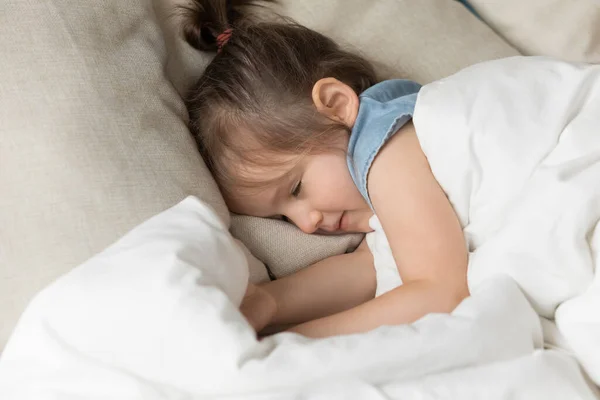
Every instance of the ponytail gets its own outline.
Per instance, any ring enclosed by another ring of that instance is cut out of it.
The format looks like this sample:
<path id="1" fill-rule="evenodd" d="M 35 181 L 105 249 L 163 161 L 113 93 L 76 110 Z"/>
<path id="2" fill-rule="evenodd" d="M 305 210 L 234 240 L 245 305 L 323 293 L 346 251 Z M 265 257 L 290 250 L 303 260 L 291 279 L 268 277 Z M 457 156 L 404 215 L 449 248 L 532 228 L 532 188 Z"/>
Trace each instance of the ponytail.
<path id="1" fill-rule="evenodd" d="M 260 3 L 275 3 L 277 0 L 189 0 L 191 4 L 180 6 L 179 7 L 183 16 L 183 24 L 182 28 L 183 36 L 190 45 L 199 50 L 206 51 L 217 51 L 219 47 L 219 35 L 221 35 L 229 29 L 233 29 L 249 19 L 248 12 L 251 7 L 260 7 L 265 5 Z"/>

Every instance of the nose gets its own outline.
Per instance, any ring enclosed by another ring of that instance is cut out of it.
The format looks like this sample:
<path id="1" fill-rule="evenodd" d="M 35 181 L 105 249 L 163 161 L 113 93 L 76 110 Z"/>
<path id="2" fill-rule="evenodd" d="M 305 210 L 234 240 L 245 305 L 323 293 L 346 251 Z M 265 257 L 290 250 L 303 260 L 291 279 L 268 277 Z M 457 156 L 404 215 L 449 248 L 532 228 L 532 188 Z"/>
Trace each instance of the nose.
<path id="1" fill-rule="evenodd" d="M 286 212 L 286 217 L 292 221 L 301 230 L 306 233 L 311 234 L 318 230 L 322 222 L 323 218 L 322 213 L 316 210 L 311 209 L 304 207 L 297 207 Z"/>

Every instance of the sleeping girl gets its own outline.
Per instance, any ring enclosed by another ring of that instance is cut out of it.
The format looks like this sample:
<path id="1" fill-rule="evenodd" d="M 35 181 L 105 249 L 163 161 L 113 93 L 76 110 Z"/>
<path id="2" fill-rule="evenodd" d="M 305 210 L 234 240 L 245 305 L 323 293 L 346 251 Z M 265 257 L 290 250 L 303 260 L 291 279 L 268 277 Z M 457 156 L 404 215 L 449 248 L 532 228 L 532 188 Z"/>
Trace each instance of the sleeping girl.
<path id="1" fill-rule="evenodd" d="M 198 50 L 218 52 L 186 98 L 191 127 L 201 151 L 232 212 L 266 218 L 283 218 L 309 234 L 367 233 L 367 239 L 352 253 L 328 258 L 290 276 L 257 286 L 249 285 L 241 310 L 258 332 L 269 326 L 289 325 L 289 330 L 314 338 L 368 331 L 382 325 L 411 323 L 429 313 L 449 313 L 470 294 L 467 278 L 469 254 L 478 238 L 467 229 L 469 217 L 438 180 L 447 166 L 439 166 L 435 175 L 412 118 L 422 89 L 418 83 L 407 80 L 378 81 L 368 60 L 344 50 L 326 36 L 292 22 L 257 22 L 249 11 L 254 1 L 195 0 L 187 10 L 183 30 L 186 40 Z M 490 219 L 490 233 L 495 222 Z"/>

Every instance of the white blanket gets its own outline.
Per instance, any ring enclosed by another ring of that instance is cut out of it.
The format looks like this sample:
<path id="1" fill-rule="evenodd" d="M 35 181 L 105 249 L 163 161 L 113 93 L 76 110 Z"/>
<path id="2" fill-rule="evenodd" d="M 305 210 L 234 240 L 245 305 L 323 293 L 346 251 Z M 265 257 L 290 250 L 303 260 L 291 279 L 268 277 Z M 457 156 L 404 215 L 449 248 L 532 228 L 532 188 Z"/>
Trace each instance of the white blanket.
<path id="1" fill-rule="evenodd" d="M 596 383 L 600 385 L 600 279 L 596 273 L 600 236 L 596 228 L 600 217 L 600 66 L 569 64 L 542 57 L 516 57 L 472 66 L 449 78 L 427 85 L 419 95 L 414 121 L 418 137 L 434 174 L 458 213 L 470 248 L 469 285 L 472 290 L 495 274 L 507 274 L 516 280 L 540 316 L 556 319 L 557 326 L 580 361 Z"/>
<path id="2" fill-rule="evenodd" d="M 313 340 L 285 332 L 258 342 L 251 328 L 237 310 L 246 286 L 247 270 L 242 253 L 211 210 L 195 198 L 188 198 L 177 206 L 145 222 L 114 245 L 52 284 L 38 295 L 26 309 L 0 360 L 0 399 L 137 399 L 264 398 L 345 399 L 422 398 L 427 395 L 466 399 L 495 398 L 529 398 L 532 393 L 541 398 L 593 399 L 574 359 L 565 354 L 538 350 L 542 342 L 538 317 L 512 279 L 500 276 L 483 284 L 450 315 L 430 315 L 411 325 L 381 328 L 366 334 Z"/>
<path id="3" fill-rule="evenodd" d="M 593 73 L 545 60 L 531 60 L 543 65 L 539 71 L 521 58 L 480 65 L 423 89 L 415 118 L 426 151 L 436 175 L 443 165 L 439 179 L 459 211 L 472 249 L 470 279 L 472 294 L 450 315 L 429 315 L 411 325 L 383 327 L 368 333 L 314 340 L 286 332 L 259 341 L 237 309 L 245 290 L 248 273 L 243 254 L 213 211 L 193 197 L 137 227 L 115 244 L 66 275 L 38 294 L 27 308 L 0 359 L 0 399 L 250 399 L 418 399 L 429 398 L 492 399 L 594 399 L 597 395 L 583 376 L 576 358 L 564 352 L 542 350 L 542 332 L 536 310 L 550 317 L 553 305 L 562 303 L 557 312 L 558 325 L 571 340 L 577 356 L 593 377 L 596 372 L 596 314 L 587 312 L 595 297 L 584 292 L 593 280 L 592 255 L 588 244 L 596 238 L 590 230 L 583 238 L 568 236 L 591 222 L 587 218 L 599 203 L 589 203 L 587 208 L 559 208 L 561 219 L 547 221 L 553 213 L 542 214 L 560 200 L 584 194 L 584 189 L 549 199 L 526 212 L 524 207 L 543 184 L 568 185 L 575 169 L 568 167 L 559 180 L 535 176 L 541 164 L 532 162 L 528 180 L 538 182 L 534 189 L 527 182 L 517 190 L 522 169 L 496 165 L 473 155 L 494 141 L 490 134 L 480 139 L 471 138 L 469 121 L 490 122 L 490 112 L 505 124 L 503 107 L 531 115 L 526 106 L 516 106 L 521 95 L 506 100 L 505 85 L 520 91 L 529 73 L 534 89 L 545 93 L 539 82 L 545 71 L 549 89 L 558 90 L 551 80 L 579 82 Z M 506 147 L 510 160 L 530 161 L 511 132 L 516 154 L 509 153 L 508 144 L 497 140 L 487 158 Z M 545 222 L 550 227 L 566 225 L 564 234 L 548 231 L 546 241 L 534 238 L 534 223 Z M 553 99 L 543 94 L 534 103 L 544 125 L 550 119 L 540 104 Z M 594 104 L 589 93 L 564 104 Z M 481 177 L 487 167 L 498 174 L 489 185 Z M 569 107 L 571 127 L 584 107 Z M 437 136 L 429 129 L 439 123 L 445 130 Z M 555 256 L 568 261 L 570 270 L 566 272 Z M 574 263 L 583 262 L 583 248 L 587 249 L 588 263 L 583 266 Z M 508 195 L 519 192 L 523 207 Z M 503 198 L 512 206 L 500 208 L 495 204 Z M 518 229 L 518 217 L 526 218 L 527 226 Z M 500 222 L 490 213 L 502 209 Z M 573 165 L 594 165 L 574 158 Z M 449 93 L 453 98 L 444 105 L 443 95 Z M 499 97 L 494 98 L 492 87 L 498 86 Z M 444 173 L 450 169 L 466 177 Z M 487 76 L 496 74 L 497 86 Z M 448 124 L 448 117 L 463 123 Z M 478 104 L 483 101 L 492 101 L 485 108 Z M 476 108 L 488 116 L 479 118 Z M 443 151 L 435 150 L 437 139 Z M 423 123 L 428 114 L 434 121 Z M 574 148 L 574 139 L 565 143 Z M 503 171 L 512 175 L 503 180 Z"/>

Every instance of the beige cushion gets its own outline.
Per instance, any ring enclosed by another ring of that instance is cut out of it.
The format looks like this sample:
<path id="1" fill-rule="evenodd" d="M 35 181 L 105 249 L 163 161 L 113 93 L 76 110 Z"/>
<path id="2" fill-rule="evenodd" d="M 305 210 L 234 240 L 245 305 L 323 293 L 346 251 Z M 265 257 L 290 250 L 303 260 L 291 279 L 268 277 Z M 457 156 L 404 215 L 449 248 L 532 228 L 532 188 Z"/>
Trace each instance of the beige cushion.
<path id="1" fill-rule="evenodd" d="M 278 277 L 283 277 L 315 262 L 336 254 L 341 254 L 356 247 L 362 239 L 364 235 L 323 236 L 319 235 L 308 235 L 303 233 L 298 229 L 283 221 L 257 218 L 237 215 L 232 217 L 231 231 L 234 236 L 241 239 L 252 252 L 257 257 L 265 263 L 273 274 Z"/>
<path id="2" fill-rule="evenodd" d="M 305 0 L 301 1 L 284 0 L 284 12 L 292 16 L 302 24 L 325 33 L 340 43 L 346 43 L 374 62 L 382 79 L 396 77 L 413 79 L 421 83 L 427 83 L 453 73 L 467 66 L 482 61 L 516 55 L 520 54 L 456 1 L 424 0 L 339 0 L 333 1 Z"/>
<path id="3" fill-rule="evenodd" d="M 276 11 L 293 18 L 299 22 L 328 35 L 372 60 L 382 78 L 405 77 L 425 83 L 450 74 L 476 62 L 520 54 L 487 26 L 464 9 L 462 5 L 452 1 L 426 0 L 328 0 L 282 0 Z M 318 237 L 303 234 L 297 229 L 280 221 L 264 220 L 249 217 L 235 216 L 232 221 L 232 233 L 243 241 L 255 255 L 265 262 L 276 276 L 285 276 L 300 268 L 315 262 L 327 256 L 340 253 L 357 245 L 362 236 Z M 164 0 L 160 14 L 166 22 L 167 40 L 172 51 L 167 73 L 182 94 L 201 73 L 211 56 L 193 50 L 177 36 L 177 19 L 172 17 L 172 4 L 175 0 Z"/>
<path id="4" fill-rule="evenodd" d="M 103 248 L 141 221 L 192 194 L 205 199 L 226 222 L 228 215 L 221 198 L 198 155 L 185 127 L 186 114 L 179 94 L 164 78 L 165 72 L 181 94 L 211 58 L 192 50 L 179 39 L 169 23 L 173 0 L 107 0 L 100 2 L 89 0 L 3 0 L 0 16 L 0 47 L 4 55 L 0 60 L 0 289 L 0 348 L 26 303 L 38 289 Z M 478 61 L 517 53 L 456 3 L 433 0 L 376 0 L 300 1 L 286 0 L 282 10 L 306 24 L 354 46 L 375 61 L 382 77 L 405 76 L 425 83 Z M 283 275 L 325 257 L 345 250 L 356 244 L 358 237 L 321 238 L 306 236 L 287 224 L 235 216 L 233 232 L 269 264 L 276 274 Z M 266 279 L 260 264 L 251 258 L 255 280 Z M 156 22 L 155 9 L 159 11 L 167 47 Z"/>
<path id="5" fill-rule="evenodd" d="M 0 17 L 0 188 L 0 350 L 19 315 L 33 294 L 58 276 L 102 249 L 130 229 L 149 217 L 177 203 L 190 193 L 206 200 L 227 223 L 228 212 L 189 135 L 184 119 L 186 112 L 181 98 L 164 76 L 165 46 L 151 3 L 143 0 L 111 1 L 79 0 L 47 0 L 41 1 L 3 0 Z M 262 276 L 253 279 L 264 279 L 267 273 L 262 266 Z"/>
<path id="6" fill-rule="evenodd" d="M 477 12 L 501 35 L 526 55 L 545 55 L 557 57 L 565 60 L 577 62 L 600 63 L 600 1 L 595 0 L 469 0 Z"/>

